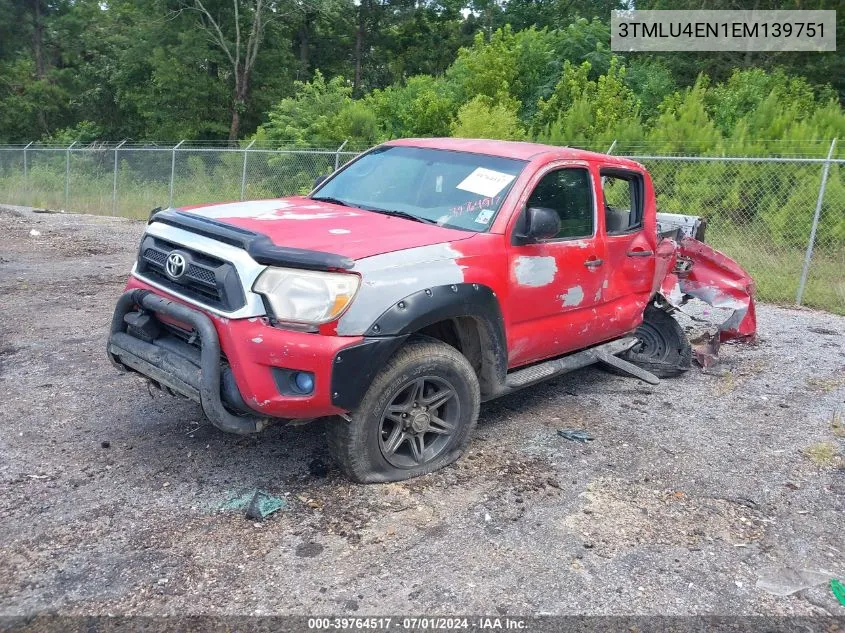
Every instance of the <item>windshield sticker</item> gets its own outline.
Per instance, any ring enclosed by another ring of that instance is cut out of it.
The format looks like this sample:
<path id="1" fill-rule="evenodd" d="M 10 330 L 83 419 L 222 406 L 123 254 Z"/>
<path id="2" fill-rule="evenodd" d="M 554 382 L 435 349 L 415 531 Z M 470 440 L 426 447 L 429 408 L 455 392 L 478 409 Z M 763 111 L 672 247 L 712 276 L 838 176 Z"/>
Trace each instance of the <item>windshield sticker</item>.
<path id="1" fill-rule="evenodd" d="M 516 177 L 513 175 L 478 167 L 456 186 L 456 188 L 480 195 L 490 197 L 495 196 Z"/>
<path id="2" fill-rule="evenodd" d="M 492 209 L 485 209 L 480 212 L 476 217 L 474 221 L 475 223 L 482 224 L 486 225 L 490 220 L 493 216 L 494 213 Z"/>

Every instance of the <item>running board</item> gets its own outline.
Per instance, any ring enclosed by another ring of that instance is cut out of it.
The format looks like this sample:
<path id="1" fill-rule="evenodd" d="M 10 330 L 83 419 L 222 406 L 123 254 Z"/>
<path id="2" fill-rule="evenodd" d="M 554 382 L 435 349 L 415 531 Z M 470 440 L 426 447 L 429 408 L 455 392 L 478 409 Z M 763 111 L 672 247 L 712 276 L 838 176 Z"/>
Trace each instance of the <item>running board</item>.
<path id="1" fill-rule="evenodd" d="M 514 371 L 506 376 L 505 393 L 517 390 L 565 373 L 598 363 L 604 363 L 653 385 L 659 384 L 659 378 L 653 374 L 625 360 L 618 358 L 617 354 L 627 351 L 637 343 L 637 339 L 633 336 L 620 339 L 562 357 L 543 362 L 524 369 Z"/>

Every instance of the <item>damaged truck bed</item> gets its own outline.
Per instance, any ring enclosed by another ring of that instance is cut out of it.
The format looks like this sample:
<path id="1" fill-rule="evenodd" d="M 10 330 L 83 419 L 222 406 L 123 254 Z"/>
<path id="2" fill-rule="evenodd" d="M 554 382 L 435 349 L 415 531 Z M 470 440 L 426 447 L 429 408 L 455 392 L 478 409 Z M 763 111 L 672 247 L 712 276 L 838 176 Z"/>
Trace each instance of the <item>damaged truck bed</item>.
<path id="1" fill-rule="evenodd" d="M 756 317 L 754 304 L 755 284 L 749 274 L 733 260 L 704 243 L 705 219 L 698 217 L 664 213 L 657 213 L 659 232 L 663 240 L 671 239 L 675 241 L 674 258 L 671 271 L 661 281 L 660 294 L 671 306 L 677 309 L 691 297 L 698 298 L 714 307 L 733 310 L 732 314 L 719 328 L 719 339 L 723 342 L 730 339 L 753 340 L 756 333 Z"/>

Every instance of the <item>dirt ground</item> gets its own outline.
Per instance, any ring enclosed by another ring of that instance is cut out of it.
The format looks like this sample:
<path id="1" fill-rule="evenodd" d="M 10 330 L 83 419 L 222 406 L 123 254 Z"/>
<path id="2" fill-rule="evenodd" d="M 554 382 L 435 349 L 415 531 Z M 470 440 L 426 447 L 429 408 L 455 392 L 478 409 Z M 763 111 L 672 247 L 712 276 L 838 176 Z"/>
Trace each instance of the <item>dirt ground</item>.
<path id="1" fill-rule="evenodd" d="M 104 356 L 107 327 L 145 225 L 127 220 L 80 215 L 50 215 L 0 208 L 0 514 L 0 613 L 8 615 L 53 611 L 69 614 L 592 614 L 845 614 L 826 584 L 781 597 L 757 588 L 758 575 L 773 567 L 812 569 L 843 579 L 845 575 L 845 418 L 845 318 L 814 311 L 759 306 L 760 343 L 724 346 L 721 367 L 706 373 L 699 369 L 655 387 L 591 368 L 485 405 L 468 455 L 446 470 L 403 484 L 360 486 L 346 482 L 325 454 L 323 426 L 275 427 L 252 439 L 226 435 L 209 426 L 194 403 L 153 392 L 139 378 L 117 372 Z M 231 500 L 257 488 L 285 499 L 288 505 L 262 523 L 247 519 Z M 583 445 L 557 436 L 559 428 L 584 428 L 596 439 Z"/>

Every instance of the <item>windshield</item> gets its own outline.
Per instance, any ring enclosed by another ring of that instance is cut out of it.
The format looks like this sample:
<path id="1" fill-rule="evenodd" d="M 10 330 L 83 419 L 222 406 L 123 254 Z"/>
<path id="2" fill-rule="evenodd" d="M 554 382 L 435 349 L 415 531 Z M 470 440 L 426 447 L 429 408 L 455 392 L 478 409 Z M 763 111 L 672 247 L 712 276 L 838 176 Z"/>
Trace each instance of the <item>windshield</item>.
<path id="1" fill-rule="evenodd" d="M 516 178 L 525 166 L 525 161 L 464 152 L 399 146 L 379 147 L 361 157 L 319 188 L 310 197 L 453 228 L 482 232 L 488 229 Z"/>

